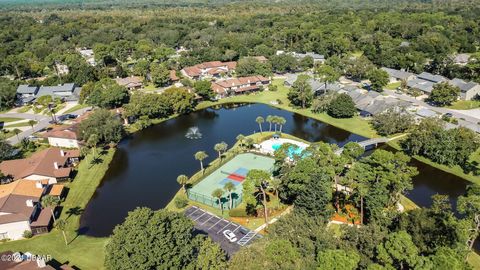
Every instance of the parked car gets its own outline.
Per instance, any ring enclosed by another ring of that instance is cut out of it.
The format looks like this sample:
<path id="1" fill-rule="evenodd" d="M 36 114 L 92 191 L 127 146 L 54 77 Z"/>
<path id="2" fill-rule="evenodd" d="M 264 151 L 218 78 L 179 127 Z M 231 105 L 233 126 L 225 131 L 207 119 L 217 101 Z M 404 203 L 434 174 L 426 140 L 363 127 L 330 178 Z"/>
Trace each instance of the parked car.
<path id="1" fill-rule="evenodd" d="M 227 230 L 223 231 L 224 236 L 231 242 L 232 242 L 232 243 L 237 241 L 236 235 L 231 231 L 230 230 Z"/>

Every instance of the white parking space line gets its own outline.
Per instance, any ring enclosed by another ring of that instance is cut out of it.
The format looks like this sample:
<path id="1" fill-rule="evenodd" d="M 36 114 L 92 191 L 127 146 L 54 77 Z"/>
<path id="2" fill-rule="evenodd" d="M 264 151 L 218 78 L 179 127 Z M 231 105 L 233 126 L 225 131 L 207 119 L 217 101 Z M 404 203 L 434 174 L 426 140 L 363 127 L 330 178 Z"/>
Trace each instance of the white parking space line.
<path id="1" fill-rule="evenodd" d="M 192 220 L 195 221 L 196 221 L 206 214 L 208 213 L 204 212 L 201 214 L 201 215 L 194 219 Z"/>
<path id="2" fill-rule="evenodd" d="M 207 220 L 200 224 L 203 225 L 211 219 L 215 217 L 216 216 L 211 215 Z"/>
<path id="3" fill-rule="evenodd" d="M 228 226 L 233 223 L 231 222 L 230 222 L 221 229 L 216 233 L 218 234 L 222 231 Z"/>
<path id="4" fill-rule="evenodd" d="M 238 229 L 242 227 L 239 225 L 238 226 L 235 230 L 231 231 L 234 232 L 238 230 Z"/>
<path id="5" fill-rule="evenodd" d="M 217 224 L 223 221 L 227 221 L 223 219 L 220 219 L 210 227 L 207 229 L 209 230 L 216 226 Z"/>

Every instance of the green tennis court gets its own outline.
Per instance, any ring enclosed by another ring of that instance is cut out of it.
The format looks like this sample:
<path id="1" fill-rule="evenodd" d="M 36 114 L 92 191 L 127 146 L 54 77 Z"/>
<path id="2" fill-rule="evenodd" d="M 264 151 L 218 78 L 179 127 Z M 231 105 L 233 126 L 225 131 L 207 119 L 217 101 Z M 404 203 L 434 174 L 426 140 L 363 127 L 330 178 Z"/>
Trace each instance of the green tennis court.
<path id="1" fill-rule="evenodd" d="M 234 184 L 235 188 L 232 194 L 233 207 L 237 206 L 241 202 L 242 194 L 242 184 L 248 172 L 253 169 L 259 169 L 268 171 L 272 171 L 274 164 L 274 159 L 250 153 L 246 153 L 238 155 L 206 177 L 200 182 L 188 190 L 188 197 L 193 200 L 212 206 L 220 208 L 216 198 L 212 197 L 212 193 L 214 190 L 219 188 L 223 190 L 224 186 L 228 181 Z M 228 199 L 228 192 L 225 192 L 222 202 L 225 206 L 229 205 Z"/>

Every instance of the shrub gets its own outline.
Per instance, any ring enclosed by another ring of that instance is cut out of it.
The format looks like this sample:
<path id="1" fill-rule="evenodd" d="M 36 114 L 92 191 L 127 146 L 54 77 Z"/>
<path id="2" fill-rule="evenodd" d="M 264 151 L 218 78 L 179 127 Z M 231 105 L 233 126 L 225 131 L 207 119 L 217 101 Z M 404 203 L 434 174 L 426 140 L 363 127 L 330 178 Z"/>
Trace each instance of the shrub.
<path id="1" fill-rule="evenodd" d="M 232 217 L 248 217 L 248 215 L 245 208 L 234 208 L 229 211 L 229 216 Z"/>
<path id="2" fill-rule="evenodd" d="M 355 104 L 352 99 L 351 97 L 346 94 L 341 94 L 331 101 L 328 107 L 327 113 L 331 116 L 337 118 L 350 118 L 354 116 L 356 112 Z"/>
<path id="3" fill-rule="evenodd" d="M 268 88 L 270 92 L 271 91 L 274 92 L 278 90 L 278 86 L 276 85 L 271 84 Z"/>
<path id="4" fill-rule="evenodd" d="M 33 237 L 33 233 L 29 230 L 25 230 L 23 233 L 23 237 L 28 239 L 29 238 Z"/>
<path id="5" fill-rule="evenodd" d="M 189 200 L 187 198 L 183 197 L 176 197 L 174 201 L 176 207 L 179 208 L 183 208 L 187 206 L 189 202 Z"/>

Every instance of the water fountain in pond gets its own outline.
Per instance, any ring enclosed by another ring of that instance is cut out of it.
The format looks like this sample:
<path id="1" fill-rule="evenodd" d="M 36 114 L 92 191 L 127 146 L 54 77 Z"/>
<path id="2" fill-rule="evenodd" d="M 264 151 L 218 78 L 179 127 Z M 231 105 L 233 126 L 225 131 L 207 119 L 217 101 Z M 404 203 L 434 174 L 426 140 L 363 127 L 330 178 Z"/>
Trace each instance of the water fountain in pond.
<path id="1" fill-rule="evenodd" d="M 187 132 L 185 136 L 186 138 L 193 139 L 198 139 L 202 138 L 202 135 L 199 130 L 198 127 L 194 126 L 195 127 L 190 127 Z"/>

